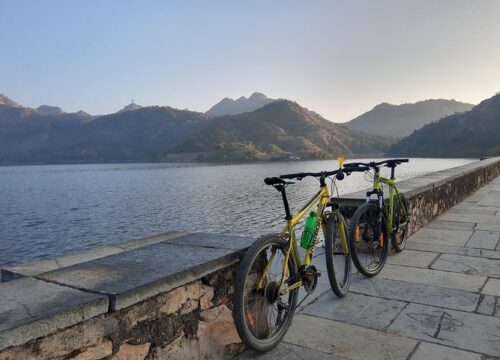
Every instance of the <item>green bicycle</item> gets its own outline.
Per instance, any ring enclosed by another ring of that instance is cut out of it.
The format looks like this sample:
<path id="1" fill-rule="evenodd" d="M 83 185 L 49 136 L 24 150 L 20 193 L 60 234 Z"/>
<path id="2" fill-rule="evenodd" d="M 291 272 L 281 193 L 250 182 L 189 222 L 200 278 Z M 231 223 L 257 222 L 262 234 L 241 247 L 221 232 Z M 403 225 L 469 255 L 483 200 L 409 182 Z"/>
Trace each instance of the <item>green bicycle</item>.
<path id="1" fill-rule="evenodd" d="M 377 162 L 361 163 L 361 162 L 345 164 L 344 171 L 348 174 L 354 172 L 367 172 L 373 169 L 373 190 L 366 192 L 366 202 L 357 208 L 350 221 L 349 238 L 352 260 L 358 271 L 368 278 L 379 273 L 385 264 L 389 248 L 389 237 L 395 252 L 401 252 L 405 248 L 408 235 L 409 216 L 407 202 L 403 195 L 399 193 L 395 181 L 395 170 L 396 166 L 409 161 L 408 159 L 393 159 Z M 380 175 L 380 166 L 385 166 L 391 169 L 391 179 L 384 178 Z M 390 186 L 388 204 L 384 199 L 383 184 Z M 375 202 L 370 200 L 374 194 L 377 198 Z"/>

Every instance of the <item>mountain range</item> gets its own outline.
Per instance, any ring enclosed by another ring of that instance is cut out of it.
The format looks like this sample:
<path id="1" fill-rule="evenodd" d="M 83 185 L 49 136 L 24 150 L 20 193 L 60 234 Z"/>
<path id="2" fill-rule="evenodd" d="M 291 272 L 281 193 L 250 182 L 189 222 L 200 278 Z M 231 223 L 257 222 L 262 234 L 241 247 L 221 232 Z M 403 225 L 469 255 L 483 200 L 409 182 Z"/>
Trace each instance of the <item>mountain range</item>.
<path id="1" fill-rule="evenodd" d="M 213 116 L 232 115 L 246 112 L 250 112 L 258 109 L 272 102 L 276 101 L 276 99 L 271 99 L 261 93 L 255 92 L 248 98 L 243 96 L 235 100 L 229 98 L 225 98 L 210 108 L 206 113 L 207 114 Z"/>
<path id="2" fill-rule="evenodd" d="M 161 106 L 142 107 L 132 102 L 116 113 L 102 116 L 92 116 L 85 112 L 67 113 L 55 106 L 42 105 L 36 109 L 25 107 L 0 94 L 0 164 L 103 162 L 160 162 L 165 161 L 202 162 L 301 159 L 327 159 L 341 154 L 353 157 L 357 155 L 373 156 L 380 155 L 440 157 L 476 157 L 500 155 L 500 141 L 496 138 L 500 132 L 500 95 L 495 96 L 464 112 L 438 118 L 418 129 L 424 118 L 435 108 L 457 111 L 472 105 L 449 100 L 428 100 L 413 104 L 394 105 L 382 104 L 347 124 L 333 123 L 292 101 L 271 99 L 254 94 L 249 98 L 264 100 L 268 103 L 251 111 L 241 107 L 238 114 L 215 115 Z M 393 131 L 397 123 L 409 123 L 415 130 L 408 136 L 398 141 L 395 137 L 401 134 Z M 353 123 L 359 125 L 364 123 L 372 128 L 359 127 L 370 134 L 350 128 Z M 391 134 L 393 138 L 383 137 L 375 134 Z M 423 116 L 415 116 L 419 108 Z"/>
<path id="3" fill-rule="evenodd" d="M 381 154 L 391 144 L 389 140 L 357 132 L 331 122 L 291 101 L 284 100 L 274 101 L 254 111 L 234 115 L 214 116 L 191 111 L 157 106 L 140 108 L 97 117 L 92 117 L 84 112 L 48 114 L 37 110 L 20 106 L 3 100 L 0 110 L 0 164 L 48 163 L 103 162 L 200 161 L 235 161 L 285 159 L 298 157 L 308 159 L 331 158 L 340 154 Z"/>
<path id="4" fill-rule="evenodd" d="M 469 111 L 448 116 L 421 128 L 392 146 L 388 150 L 388 154 L 402 156 L 437 157 L 465 157 L 478 158 L 488 156 L 500 156 L 500 93 L 483 101 Z"/>
<path id="5" fill-rule="evenodd" d="M 401 138 L 409 135 L 414 131 L 423 127 L 423 126 L 446 116 L 467 111 L 473 108 L 474 105 L 453 100 L 437 99 L 428 100 L 398 105 L 394 105 L 387 103 L 382 103 L 376 106 L 371 110 L 346 123 L 345 126 L 352 129 L 372 134 L 397 138 Z"/>

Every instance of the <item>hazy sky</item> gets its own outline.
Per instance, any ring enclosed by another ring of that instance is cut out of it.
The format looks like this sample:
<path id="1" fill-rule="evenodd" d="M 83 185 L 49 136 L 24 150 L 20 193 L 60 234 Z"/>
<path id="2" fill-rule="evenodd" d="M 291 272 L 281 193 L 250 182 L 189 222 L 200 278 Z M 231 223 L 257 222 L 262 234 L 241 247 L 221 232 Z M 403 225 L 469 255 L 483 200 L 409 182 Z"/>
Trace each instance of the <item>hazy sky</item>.
<path id="1" fill-rule="evenodd" d="M 271 97 L 292 99 L 334 121 L 347 121 L 381 102 L 400 103 L 432 98 L 450 98 L 475 103 L 500 91 L 500 1 L 419 0 L 415 1 L 292 1 L 255 0 L 239 1 L 148 1 L 0 0 L 0 92 L 25 105 L 34 107 L 44 104 L 58 105 L 67 111 L 85 110 L 93 114 L 111 113 L 127 104 L 132 97 L 141 105 L 165 105 L 203 111 L 224 97 L 237 97 L 259 91 Z"/>

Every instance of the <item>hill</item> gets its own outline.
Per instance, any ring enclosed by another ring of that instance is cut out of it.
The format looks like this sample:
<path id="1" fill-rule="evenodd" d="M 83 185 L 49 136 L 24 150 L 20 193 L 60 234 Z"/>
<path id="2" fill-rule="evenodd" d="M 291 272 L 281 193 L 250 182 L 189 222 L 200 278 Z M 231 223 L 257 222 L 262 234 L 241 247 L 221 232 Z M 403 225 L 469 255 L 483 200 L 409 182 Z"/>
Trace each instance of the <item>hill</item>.
<path id="1" fill-rule="evenodd" d="M 43 114 L 50 115 L 56 115 L 64 113 L 63 111 L 60 107 L 54 106 L 44 105 L 40 105 L 36 110 L 41 113 Z"/>
<path id="2" fill-rule="evenodd" d="M 270 99 L 266 95 L 256 92 L 248 98 L 243 96 L 235 100 L 229 98 L 225 98 L 218 103 L 211 107 L 206 113 L 207 114 L 213 116 L 231 115 L 254 111 L 276 100 Z"/>
<path id="3" fill-rule="evenodd" d="M 446 116 L 459 112 L 464 112 L 470 110 L 474 105 L 451 100 L 438 99 L 436 100 L 427 100 L 418 102 L 399 105 L 394 105 L 386 103 L 379 104 L 369 111 L 346 123 L 345 126 L 349 128 L 367 133 L 391 137 L 398 138 L 410 135 L 413 131 L 421 128 L 425 125 Z"/>
<path id="4" fill-rule="evenodd" d="M 130 104 L 127 105 L 118 111 L 118 113 L 124 112 L 137 110 L 141 108 L 142 108 L 142 106 L 137 104 L 133 102 L 133 99 Z"/>
<path id="5" fill-rule="evenodd" d="M 468 112 L 451 115 L 431 124 L 427 125 L 390 147 L 387 154 L 402 156 L 443 157 L 471 157 L 496 156 L 500 155 L 500 95 L 496 95 L 491 98 L 483 101 Z"/>
<path id="6" fill-rule="evenodd" d="M 3 94 L 0 94 L 0 106 L 18 107 L 20 106 L 20 105 L 13 101 L 9 98 Z"/>
<path id="7" fill-rule="evenodd" d="M 331 122 L 291 101 L 283 100 L 277 100 L 255 111 L 213 119 L 202 131 L 186 139 L 176 151 L 183 152 L 193 151 L 199 152 L 202 159 L 209 160 L 219 159 L 223 161 L 284 159 L 296 156 L 309 159 L 331 158 L 340 154 L 381 154 L 389 144 L 388 140 L 350 130 Z"/>
<path id="8" fill-rule="evenodd" d="M 229 116 L 213 117 L 200 113 L 168 107 L 148 107 L 93 118 L 83 112 L 70 114 L 66 113 L 53 115 L 40 113 L 33 109 L 0 105 L 0 164 L 100 162 L 208 161 L 235 161 L 285 159 L 298 156 L 302 158 L 330 158 L 340 154 L 381 154 L 389 144 L 389 140 L 363 134 L 330 122 L 315 113 L 289 101 L 276 101 L 255 111 Z"/>

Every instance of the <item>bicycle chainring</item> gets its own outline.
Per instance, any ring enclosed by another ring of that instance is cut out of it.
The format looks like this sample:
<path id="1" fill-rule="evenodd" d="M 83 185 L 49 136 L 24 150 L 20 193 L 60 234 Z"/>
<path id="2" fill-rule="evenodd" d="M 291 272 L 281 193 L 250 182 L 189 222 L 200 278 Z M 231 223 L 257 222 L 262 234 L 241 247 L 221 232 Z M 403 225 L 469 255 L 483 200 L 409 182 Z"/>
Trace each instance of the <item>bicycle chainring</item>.
<path id="1" fill-rule="evenodd" d="M 320 275 L 314 265 L 304 265 L 299 269 L 299 273 L 300 273 L 302 277 L 303 287 L 307 294 L 309 294 L 313 293 L 317 286 L 318 282 L 318 278 Z"/>

